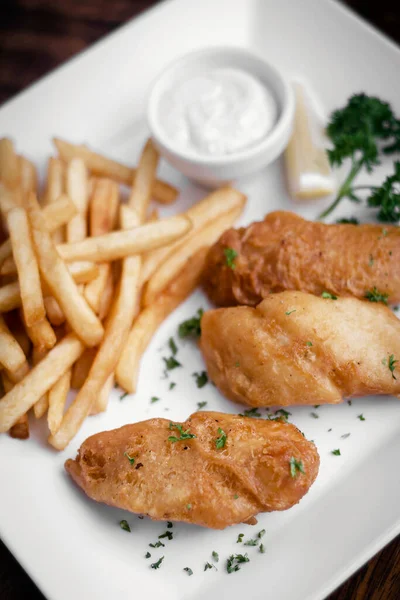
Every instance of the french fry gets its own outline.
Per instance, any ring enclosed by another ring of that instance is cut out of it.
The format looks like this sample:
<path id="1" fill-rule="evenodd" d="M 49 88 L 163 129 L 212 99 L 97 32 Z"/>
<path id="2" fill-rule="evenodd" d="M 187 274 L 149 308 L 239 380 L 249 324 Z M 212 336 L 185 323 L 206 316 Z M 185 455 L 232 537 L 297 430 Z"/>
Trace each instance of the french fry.
<path id="1" fill-rule="evenodd" d="M 57 250 L 60 256 L 66 261 L 87 260 L 98 262 L 110 261 L 145 252 L 167 244 L 182 236 L 191 229 L 191 223 L 187 217 L 178 215 L 152 223 L 142 225 L 130 230 L 113 232 L 94 238 L 88 238 L 80 242 L 58 245 Z"/>
<path id="2" fill-rule="evenodd" d="M 119 195 L 118 186 L 112 180 L 101 179 L 96 181 L 90 203 L 90 233 L 93 237 L 111 232 L 115 225 L 117 214 Z M 100 307 L 111 269 L 110 263 L 103 263 L 98 265 L 99 271 L 98 276 L 85 287 L 84 295 L 88 303 L 97 315 L 99 315 Z"/>
<path id="3" fill-rule="evenodd" d="M 87 221 L 88 199 L 88 177 L 86 168 L 84 163 L 80 158 L 75 158 L 67 165 L 66 184 L 67 194 L 76 207 L 78 213 L 67 223 L 66 234 L 66 238 L 68 242 L 77 242 L 86 238 L 87 234 Z"/>
<path id="4" fill-rule="evenodd" d="M 84 345 L 75 334 L 70 333 L 48 353 L 46 357 L 37 365 L 19 382 L 4 396 L 0 403 L 0 432 L 6 432 L 38 401 L 40 397 L 48 391 L 72 365 L 78 358 L 84 349 Z"/>
<path id="5" fill-rule="evenodd" d="M 30 194 L 27 201 L 28 213 L 35 247 L 42 276 L 51 290 L 52 294 L 58 302 L 68 322 L 72 328 L 87 346 L 96 346 L 100 341 L 104 332 L 102 325 L 79 292 L 68 269 L 55 248 L 49 233 L 47 232 L 38 202 L 34 194 Z"/>
<path id="6" fill-rule="evenodd" d="M 17 269 L 24 316 L 25 321 L 28 327 L 31 327 L 40 321 L 46 316 L 42 293 L 38 266 L 32 242 L 27 215 L 25 210 L 19 206 L 7 212 L 7 223 L 9 231 L 13 254 Z"/>
<path id="7" fill-rule="evenodd" d="M 87 348 L 79 358 L 73 366 L 72 370 L 71 379 L 71 388 L 79 390 L 83 386 L 94 360 L 97 350 L 96 348 Z"/>
<path id="8" fill-rule="evenodd" d="M 19 182 L 20 187 L 23 194 L 24 195 L 32 191 L 36 191 L 38 179 L 36 169 L 33 163 L 23 156 L 18 156 Z"/>
<path id="9" fill-rule="evenodd" d="M 76 213 L 76 207 L 67 196 L 62 195 L 57 202 L 43 208 L 42 213 L 45 220 L 46 229 L 51 232 L 68 222 Z M 12 257 L 11 239 L 6 239 L 0 246 L 0 266 L 3 262 L 4 274 L 16 273 L 16 268 L 15 263 Z"/>
<path id="10" fill-rule="evenodd" d="M 187 240 L 186 244 L 179 247 L 171 254 L 167 258 L 148 281 L 145 288 L 142 302 L 145 307 L 151 304 L 160 293 L 185 265 L 186 261 L 200 249 L 203 247 L 209 247 L 218 240 L 222 233 L 232 225 L 243 210 L 244 202 L 227 213 L 223 214 L 200 230 Z"/>
<path id="11" fill-rule="evenodd" d="M 19 169 L 18 158 L 14 150 L 13 142 L 7 138 L 2 138 L 0 141 L 0 180 L 8 187 L 12 189 L 17 187 L 19 183 Z"/>
<path id="12" fill-rule="evenodd" d="M 84 160 L 87 168 L 95 175 L 112 179 L 127 186 L 131 186 L 137 171 L 94 152 L 83 145 L 75 145 L 54 137 L 53 141 L 61 158 L 66 162 L 78 157 Z M 152 192 L 153 197 L 159 202 L 163 204 L 170 204 L 174 202 L 179 194 L 178 190 L 171 185 L 161 180 L 156 180 Z"/>
<path id="13" fill-rule="evenodd" d="M 14 282 L 0 287 L 0 313 L 8 312 L 17 308 L 21 306 L 21 300 L 19 282 Z"/>
<path id="14" fill-rule="evenodd" d="M 98 276 L 98 265 L 92 262 L 86 261 L 79 261 L 67 265 L 68 270 L 70 273 L 73 279 L 77 284 L 82 283 L 87 283 L 91 281 Z"/>
<path id="15" fill-rule="evenodd" d="M 8 211 L 18 206 L 18 199 L 16 194 L 11 189 L 6 187 L 4 183 L 2 183 L 0 179 L 0 210 L 4 218 Z"/>
<path id="16" fill-rule="evenodd" d="M 36 418 L 37 419 L 41 418 L 45 414 L 48 409 L 49 403 L 48 393 L 46 393 L 33 405 L 33 411 Z M 32 363 L 35 367 L 47 354 L 47 350 L 39 347 L 34 347 L 32 354 Z"/>
<path id="17" fill-rule="evenodd" d="M 60 307 L 56 299 L 52 296 L 48 296 L 44 298 L 44 303 L 47 317 L 51 324 L 51 325 L 58 326 L 65 322 L 65 316 Z"/>
<path id="18" fill-rule="evenodd" d="M 25 414 L 21 416 L 15 424 L 10 428 L 9 433 L 12 438 L 19 439 L 25 439 L 29 438 L 29 425 L 28 416 L 26 412 Z M 3 371 L 1 375 L 3 387 L 5 392 L 8 393 L 13 387 L 14 385 Z"/>
<path id="19" fill-rule="evenodd" d="M 109 377 L 113 373 L 129 329 L 128 323 L 132 322 L 137 303 L 137 296 L 139 289 L 139 280 L 141 257 L 135 256 L 126 258 L 123 262 L 118 292 L 106 322 L 105 334 L 87 378 L 83 386 L 66 412 L 60 427 L 56 434 L 49 437 L 49 443 L 59 450 L 63 449 L 75 435 L 86 417 L 90 412 Z M 124 229 L 135 226 L 138 220 L 134 212 L 125 206 L 121 206 L 121 222 Z"/>
<path id="20" fill-rule="evenodd" d="M 15 338 L 27 358 L 30 354 L 31 348 L 32 345 L 25 328 L 19 317 L 18 313 L 9 313 L 7 316 L 8 321 L 8 325 L 12 334 Z"/>
<path id="21" fill-rule="evenodd" d="M 103 293 L 101 297 L 100 302 L 98 314 L 100 320 L 103 321 L 107 316 L 111 307 L 114 295 L 114 280 L 112 272 L 110 271 L 107 279 Z"/>
<path id="22" fill-rule="evenodd" d="M 128 204 L 136 211 L 140 223 L 144 222 L 146 218 L 147 208 L 151 199 L 152 190 L 155 182 L 159 158 L 159 154 L 152 142 L 150 138 L 146 143 L 142 152 L 136 174 L 133 182 Z"/>
<path id="23" fill-rule="evenodd" d="M 11 333 L 2 316 L 0 314 L 0 364 L 9 371 L 16 371 L 22 367 L 26 360 L 25 355 L 22 349 L 15 338 Z"/>
<path id="24" fill-rule="evenodd" d="M 90 414 L 93 415 L 97 414 L 106 410 L 110 394 L 112 389 L 114 385 L 114 374 L 112 373 L 108 378 L 106 382 L 97 397 L 94 405 L 91 410 Z"/>
<path id="25" fill-rule="evenodd" d="M 156 331 L 165 318 L 175 310 L 194 290 L 198 285 L 204 265 L 207 249 L 204 248 L 196 253 L 186 264 L 184 268 L 178 275 L 158 297 L 153 304 L 144 309 L 138 316 L 135 321 L 123 349 L 115 371 L 116 380 L 121 387 L 131 393 L 136 391 L 141 358 Z"/>
<path id="26" fill-rule="evenodd" d="M 52 348 L 56 343 L 57 339 L 55 333 L 47 319 L 47 317 L 29 327 L 25 322 L 26 331 L 28 335 L 34 346 L 39 348 L 42 350 L 46 349 L 48 350 Z"/>
<path id="27" fill-rule="evenodd" d="M 64 183 L 65 171 L 63 163 L 60 159 L 50 157 L 48 162 L 47 177 L 47 185 L 45 197 L 45 207 L 43 208 L 50 206 L 58 201 L 64 190 Z M 61 226 L 54 228 L 52 237 L 55 244 L 64 242 L 64 228 Z M 77 211 L 75 205 L 71 202 L 75 209 L 75 215 Z"/>
<path id="28" fill-rule="evenodd" d="M 223 187 L 209 194 L 202 200 L 191 207 L 185 214 L 192 221 L 193 229 L 184 237 L 179 239 L 167 246 L 153 250 L 146 254 L 143 260 L 142 271 L 142 283 L 146 283 L 165 259 L 180 246 L 184 246 L 191 237 L 204 226 L 212 222 L 221 215 L 228 212 L 232 209 L 243 204 L 245 200 L 245 196 L 233 188 L 229 187 Z"/>
<path id="29" fill-rule="evenodd" d="M 48 425 L 51 434 L 55 434 L 57 432 L 62 421 L 63 413 L 68 393 L 70 388 L 71 374 L 70 368 L 66 373 L 64 373 L 51 389 L 48 391 L 48 399 L 49 405 L 47 417 Z"/>

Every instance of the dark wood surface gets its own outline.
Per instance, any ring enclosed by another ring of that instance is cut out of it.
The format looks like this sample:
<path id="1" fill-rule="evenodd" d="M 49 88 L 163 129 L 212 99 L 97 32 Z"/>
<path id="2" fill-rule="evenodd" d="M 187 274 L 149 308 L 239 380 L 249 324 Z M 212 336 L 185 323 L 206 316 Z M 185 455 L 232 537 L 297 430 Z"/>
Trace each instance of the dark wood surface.
<path id="1" fill-rule="evenodd" d="M 28 85 L 121 24 L 157 2 L 151 0 L 0 0 L 0 104 Z M 330 596 L 328 600 L 400 600 L 400 536 L 380 552 Z M 9 552 L 0 541 L 0 600 L 44 600 L 42 595 Z M 400 3 L 393 0 L 346 0 L 348 5 L 400 44 Z"/>

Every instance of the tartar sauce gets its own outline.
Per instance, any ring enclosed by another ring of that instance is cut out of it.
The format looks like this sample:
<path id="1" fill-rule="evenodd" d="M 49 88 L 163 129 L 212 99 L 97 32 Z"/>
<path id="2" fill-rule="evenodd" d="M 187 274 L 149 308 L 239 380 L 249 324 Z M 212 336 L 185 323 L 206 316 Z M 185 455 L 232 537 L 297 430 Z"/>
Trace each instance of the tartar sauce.
<path id="1" fill-rule="evenodd" d="M 257 78 L 242 70 L 231 68 L 216 68 L 208 72 L 192 76 L 180 82 L 164 92 L 159 104 L 159 121 L 165 133 L 175 147 L 198 155 L 211 156 L 221 156 L 234 153 L 249 147 L 266 136 L 277 121 L 277 106 L 274 96 Z"/>

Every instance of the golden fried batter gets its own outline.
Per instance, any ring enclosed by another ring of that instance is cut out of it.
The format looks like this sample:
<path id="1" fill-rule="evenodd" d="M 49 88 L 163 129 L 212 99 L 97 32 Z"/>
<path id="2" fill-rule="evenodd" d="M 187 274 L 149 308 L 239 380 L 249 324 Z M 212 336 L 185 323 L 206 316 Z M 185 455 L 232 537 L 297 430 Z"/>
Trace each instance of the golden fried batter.
<path id="1" fill-rule="evenodd" d="M 203 279 L 205 290 L 212 301 L 219 306 L 231 306 L 242 304 L 255 306 L 270 293 L 286 290 L 302 290 L 318 295 L 325 291 L 338 295 L 364 297 L 367 290 L 375 288 L 380 292 L 389 295 L 389 303 L 400 302 L 400 229 L 394 226 L 366 225 L 328 225 L 316 222 L 310 222 L 291 212 L 277 211 L 266 216 L 264 221 L 254 223 L 247 228 L 229 229 L 209 251 Z M 232 269 L 229 265 L 224 251 L 229 247 L 238 252 Z"/>
<path id="2" fill-rule="evenodd" d="M 351 298 L 326 299 L 301 292 L 288 291 L 270 295 L 255 308 L 244 306 L 212 310 L 204 314 L 201 324 L 201 347 L 210 377 L 224 395 L 233 400 L 253 406 L 336 404 L 345 398 L 370 394 L 400 394 L 400 335 L 400 322 L 387 306 Z"/>
<path id="3" fill-rule="evenodd" d="M 193 414 L 186 422 L 179 424 L 185 433 L 196 437 L 173 442 L 168 437 L 185 437 L 165 419 L 152 419 L 94 435 L 83 443 L 75 460 L 66 460 L 65 469 L 91 499 L 137 513 L 143 513 L 155 520 L 183 521 L 215 529 L 222 529 L 230 525 L 251 521 L 260 512 L 288 509 L 297 503 L 308 491 L 318 474 L 319 458 L 315 445 L 305 439 L 300 431 L 293 425 L 276 421 L 260 420 L 215 412 L 199 412 Z"/>

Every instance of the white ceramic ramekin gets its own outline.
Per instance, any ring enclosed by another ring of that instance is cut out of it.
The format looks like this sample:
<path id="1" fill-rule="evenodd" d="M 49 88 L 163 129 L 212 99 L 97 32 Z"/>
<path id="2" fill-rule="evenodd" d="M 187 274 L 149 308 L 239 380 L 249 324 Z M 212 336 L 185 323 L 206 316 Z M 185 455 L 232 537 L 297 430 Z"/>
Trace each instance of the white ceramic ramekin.
<path id="1" fill-rule="evenodd" d="M 147 114 L 148 122 L 153 140 L 160 153 L 173 166 L 188 177 L 208 186 L 216 186 L 229 182 L 258 171 L 275 160 L 286 147 L 291 134 L 295 107 L 292 88 L 282 75 L 275 67 L 244 49 L 232 47 L 214 47 L 186 54 L 167 66 L 154 82 L 150 91 Z M 241 151 L 223 156 L 207 157 L 189 153 L 175 146 L 166 134 L 160 123 L 159 116 L 159 102 L 165 91 L 186 77 L 218 67 L 243 69 L 258 78 L 274 95 L 278 109 L 278 117 L 274 127 L 262 140 Z"/>

